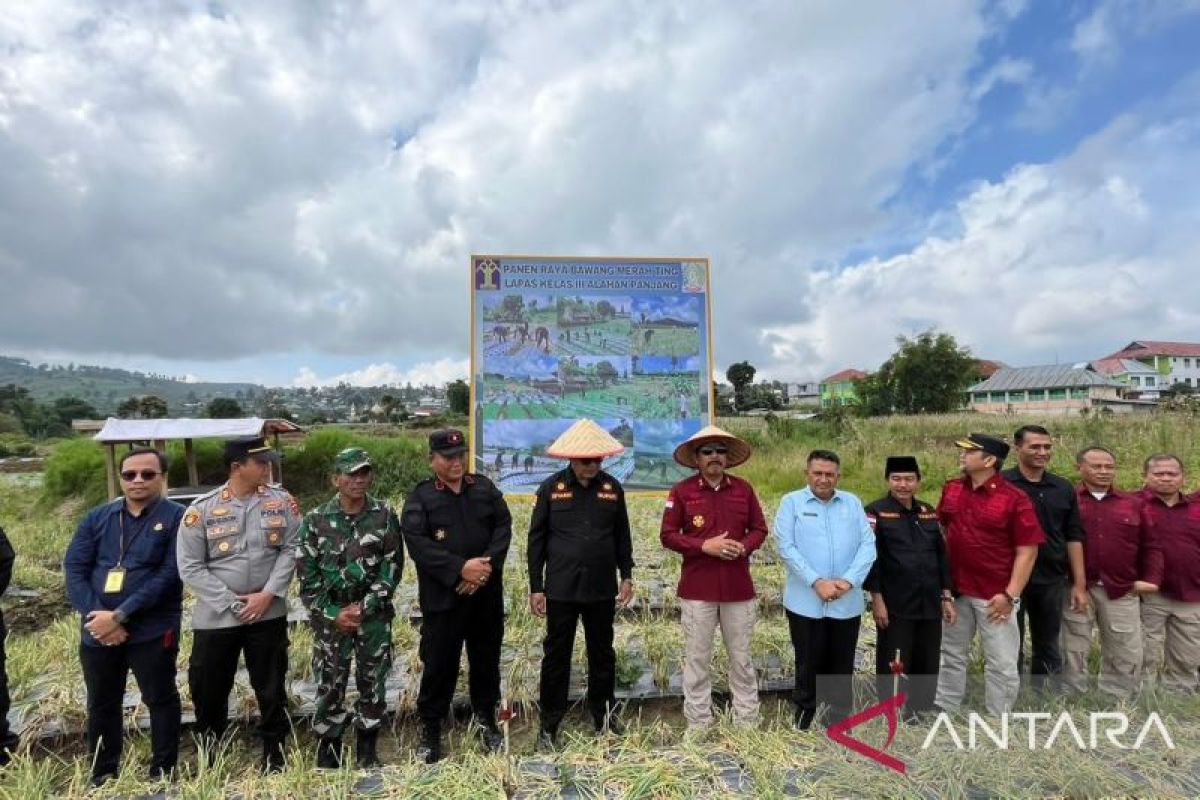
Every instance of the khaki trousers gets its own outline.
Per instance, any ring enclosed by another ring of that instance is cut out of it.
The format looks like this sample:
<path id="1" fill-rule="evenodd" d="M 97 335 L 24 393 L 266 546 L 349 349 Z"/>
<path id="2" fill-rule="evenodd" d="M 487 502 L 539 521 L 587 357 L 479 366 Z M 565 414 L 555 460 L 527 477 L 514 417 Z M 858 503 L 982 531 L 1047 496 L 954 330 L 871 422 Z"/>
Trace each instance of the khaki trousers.
<path id="1" fill-rule="evenodd" d="M 1143 596 L 1141 603 L 1141 618 L 1144 646 L 1143 672 L 1152 681 L 1162 663 L 1162 671 L 1157 681 L 1164 689 L 1194 691 L 1200 688 L 1197 672 L 1200 667 L 1200 603 L 1191 603 L 1173 600 L 1155 592 Z"/>
<path id="2" fill-rule="evenodd" d="M 724 603 L 681 599 L 681 618 L 684 635 L 683 689 L 684 697 L 684 715 L 689 727 L 705 727 L 713 722 L 711 702 L 711 665 L 713 654 L 715 629 L 719 625 L 729 659 L 729 688 L 732 698 L 732 710 L 735 721 L 742 724 L 757 724 L 759 717 L 758 683 L 751 657 L 751 638 L 757 615 L 757 600 Z"/>
<path id="3" fill-rule="evenodd" d="M 1069 595 L 1065 600 L 1061 635 L 1064 663 L 1061 679 L 1067 689 L 1080 694 L 1089 688 L 1088 661 L 1091 649 L 1093 628 L 1098 631 L 1101 657 L 1100 672 L 1097 683 L 1099 690 L 1122 699 L 1131 696 L 1137 689 L 1143 657 L 1142 635 L 1139 597 L 1131 592 L 1116 600 L 1110 599 L 1102 585 L 1088 586 L 1090 605 L 1085 613 L 1071 610 Z"/>
<path id="4" fill-rule="evenodd" d="M 985 660 L 985 704 L 988 712 L 996 716 L 1011 711 L 1019 692 L 1020 682 L 1018 669 L 1019 633 L 1015 612 L 1006 620 L 995 623 L 988 621 L 987 600 L 960 596 L 955 601 L 957 620 L 954 625 L 943 625 L 940 666 L 935 703 L 940 709 L 949 712 L 959 709 L 965 696 L 971 644 L 976 632 L 980 634 Z"/>

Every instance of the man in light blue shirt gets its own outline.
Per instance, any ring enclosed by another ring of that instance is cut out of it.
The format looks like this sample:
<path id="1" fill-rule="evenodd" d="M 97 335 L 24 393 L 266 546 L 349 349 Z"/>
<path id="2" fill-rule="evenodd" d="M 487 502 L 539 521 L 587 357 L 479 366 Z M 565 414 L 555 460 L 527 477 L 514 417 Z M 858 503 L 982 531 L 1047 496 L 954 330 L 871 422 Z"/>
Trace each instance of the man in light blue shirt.
<path id="1" fill-rule="evenodd" d="M 796 660 L 795 723 L 800 730 L 808 730 L 814 721 L 818 699 L 829 706 L 828 723 L 838 722 L 850 714 L 852 700 L 851 679 L 860 623 L 865 607 L 862 585 L 876 557 L 874 535 L 858 496 L 836 489 L 840 474 L 840 460 L 836 452 L 814 449 L 807 458 L 807 488 L 787 494 L 781 502 L 775 520 L 773 536 L 788 573 L 784 601 Z"/>

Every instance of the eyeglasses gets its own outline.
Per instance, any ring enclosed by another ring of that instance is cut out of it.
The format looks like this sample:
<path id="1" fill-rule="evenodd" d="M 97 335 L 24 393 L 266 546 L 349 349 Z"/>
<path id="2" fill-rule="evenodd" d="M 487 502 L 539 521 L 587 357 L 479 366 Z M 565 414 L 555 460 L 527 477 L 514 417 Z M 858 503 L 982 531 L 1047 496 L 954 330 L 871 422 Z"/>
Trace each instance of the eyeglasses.
<path id="1" fill-rule="evenodd" d="M 127 470 L 119 472 L 121 479 L 127 482 L 131 482 L 140 476 L 143 481 L 149 481 L 162 474 L 161 472 L 144 468 L 143 470 Z"/>
<path id="2" fill-rule="evenodd" d="M 723 455 L 727 454 L 728 450 L 726 447 L 720 446 L 706 446 L 698 449 L 697 451 L 699 455 L 709 456 L 714 455 Z"/>

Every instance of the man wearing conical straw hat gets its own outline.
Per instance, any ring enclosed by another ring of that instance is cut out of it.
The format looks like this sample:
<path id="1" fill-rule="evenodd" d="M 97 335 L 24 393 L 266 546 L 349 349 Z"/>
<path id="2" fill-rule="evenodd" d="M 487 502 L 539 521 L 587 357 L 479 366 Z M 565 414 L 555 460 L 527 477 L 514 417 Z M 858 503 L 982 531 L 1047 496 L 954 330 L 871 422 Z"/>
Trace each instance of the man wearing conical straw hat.
<path id="1" fill-rule="evenodd" d="M 678 590 L 685 644 L 683 672 L 684 712 L 689 731 L 700 731 L 712 724 L 711 675 L 714 633 L 719 623 L 729 658 L 729 683 L 734 720 L 751 726 L 758 722 L 759 708 L 757 679 L 751 659 L 751 637 L 756 618 L 756 595 L 749 568 L 749 555 L 763 544 L 768 530 L 757 496 L 748 481 L 726 474 L 726 470 L 744 463 L 752 453 L 747 442 L 715 426 L 707 426 L 679 445 L 674 452 L 675 462 L 698 471 L 673 486 L 666 502 L 660 534 L 663 546 L 683 554 L 683 564 Z"/>
<path id="2" fill-rule="evenodd" d="M 571 658 L 578 620 L 583 622 L 588 658 L 588 703 L 597 732 L 622 733 L 622 727 L 615 715 L 615 653 L 613 647 L 613 628 L 616 605 L 627 606 L 632 598 L 632 547 L 628 514 L 622 484 L 600 468 L 604 458 L 621 453 L 625 447 L 593 421 L 583 418 L 566 430 L 546 451 L 550 456 L 569 460 L 569 466 L 551 476 L 539 486 L 531 519 L 527 551 L 532 613 L 548 620 L 540 680 L 541 727 L 538 746 L 549 749 L 558 745 L 558 730 L 567 708 Z"/>

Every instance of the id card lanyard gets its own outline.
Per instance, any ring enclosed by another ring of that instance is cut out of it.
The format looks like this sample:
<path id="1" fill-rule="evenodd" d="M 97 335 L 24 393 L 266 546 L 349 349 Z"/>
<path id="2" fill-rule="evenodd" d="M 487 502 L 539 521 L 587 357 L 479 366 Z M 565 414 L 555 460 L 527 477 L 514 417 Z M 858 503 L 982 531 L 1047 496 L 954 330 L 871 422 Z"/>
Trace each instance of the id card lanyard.
<path id="1" fill-rule="evenodd" d="M 149 521 L 149 517 L 135 529 L 127 543 L 125 536 L 125 522 L 126 510 L 122 509 L 119 516 L 120 536 L 120 548 L 117 562 L 114 568 L 109 570 L 105 580 L 104 593 L 118 593 L 122 591 L 126 572 L 123 566 L 123 558 L 128 548 L 144 530 Z"/>

